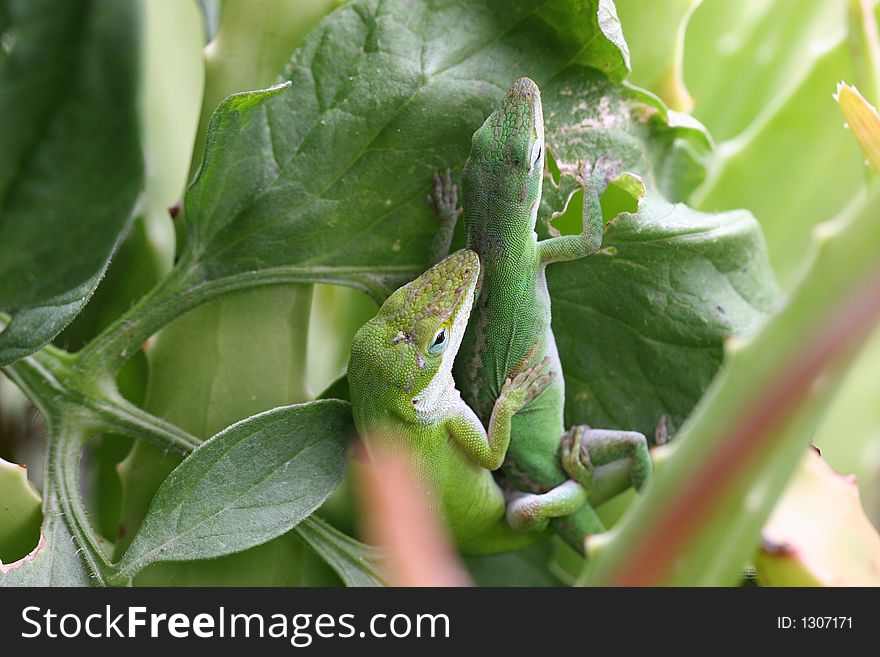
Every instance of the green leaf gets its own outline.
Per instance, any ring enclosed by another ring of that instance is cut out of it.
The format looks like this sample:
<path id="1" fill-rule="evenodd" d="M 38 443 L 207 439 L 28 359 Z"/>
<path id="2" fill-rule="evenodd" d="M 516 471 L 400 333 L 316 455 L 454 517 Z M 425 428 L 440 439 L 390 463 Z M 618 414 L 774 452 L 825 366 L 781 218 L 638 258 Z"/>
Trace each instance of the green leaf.
<path id="1" fill-rule="evenodd" d="M 128 577 L 152 562 L 202 559 L 233 553 L 261 544 L 286 532 L 310 515 L 327 497 L 343 477 L 346 464 L 346 446 L 353 429 L 348 403 L 329 400 L 280 408 L 249 418 L 230 427 L 204 443 L 175 469 L 158 490 L 140 530 L 119 564 L 120 573 Z"/>
<path id="2" fill-rule="evenodd" d="M 14 561 L 25 556 L 38 543 L 41 521 L 41 502 L 40 497 L 28 481 L 25 466 L 7 462 L 0 457 L 0 564 Z"/>
<path id="3" fill-rule="evenodd" d="M 607 226 L 603 252 L 582 262 L 561 263 L 548 268 L 548 283 L 553 294 L 553 327 L 563 362 L 566 381 L 566 424 L 588 423 L 595 426 L 628 428 L 653 436 L 661 416 L 665 416 L 670 433 L 682 424 L 713 378 L 722 360 L 724 338 L 755 326 L 772 307 L 776 292 L 757 222 L 745 211 L 711 215 L 702 213 L 648 194 L 637 213 L 621 215 Z"/>
<path id="4" fill-rule="evenodd" d="M 675 440 L 654 453 L 663 462 L 646 494 L 609 536 L 594 543 L 595 558 L 586 581 L 593 584 L 718 585 L 737 583 L 743 566 L 757 548 L 761 529 L 814 434 L 817 423 L 858 346 L 866 339 L 880 315 L 876 286 L 880 229 L 875 209 L 878 196 L 874 194 L 869 205 L 855 209 L 816 230 L 811 264 L 783 306 L 755 334 L 729 342 L 724 366 Z"/>
<path id="5" fill-rule="evenodd" d="M 136 106 L 138 6 L 134 1 L 104 2 L 77 0 L 60 4 L 46 0 L 9 0 L 0 9 L 3 53 L 0 59 L 0 140 L 4 145 L 0 152 L 0 308 L 12 314 L 11 326 L 0 334 L 0 363 L 7 363 L 33 352 L 53 338 L 83 307 L 95 289 L 129 221 L 141 187 L 143 162 L 139 143 Z"/>
<path id="6" fill-rule="evenodd" d="M 385 586 L 386 583 L 381 573 L 381 552 L 375 548 L 364 544 L 344 534 L 318 517 L 313 515 L 298 525 L 295 530 L 336 572 L 348 587 L 362 587 Z"/>
<path id="7" fill-rule="evenodd" d="M 0 364 L 7 364 L 31 354 L 38 350 L 64 329 L 80 312 L 90 300 L 106 270 L 110 260 L 106 260 L 97 274 L 89 278 L 81 284 L 54 297 L 19 306 L 14 311 L 4 330 L 2 320 L 0 322 Z"/>
<path id="8" fill-rule="evenodd" d="M 553 303 L 553 326 L 566 378 L 566 423 L 630 429 L 652 436 L 663 415 L 671 432 L 680 426 L 713 378 L 721 362 L 723 339 L 756 325 L 772 307 L 778 294 L 760 228 L 748 211 L 707 214 L 667 201 L 662 192 L 674 197 L 682 176 L 682 154 L 709 146 L 704 132 L 694 125 L 671 126 L 664 109 L 647 103 L 639 90 L 610 86 L 604 77 L 571 70 L 559 75 L 543 89 L 548 149 L 560 174 L 547 179 L 538 228 L 546 235 L 553 227 L 565 234 L 582 230 L 584 176 L 591 174 L 614 181 L 618 196 L 629 196 L 636 209 L 611 218 L 605 229 L 602 251 L 590 258 L 548 266 L 547 277 Z M 546 223 L 568 204 L 563 216 Z"/>
<path id="9" fill-rule="evenodd" d="M 684 35 L 690 16 L 701 0 L 675 0 L 658 3 L 645 2 L 638 0 L 616 0 L 617 9 L 630 50 L 632 63 L 632 72 L 628 79 L 632 83 L 651 90 L 677 111 L 685 111 L 690 109 L 692 102 L 683 81 L 682 58 Z"/>
<path id="10" fill-rule="evenodd" d="M 577 2 L 469 2 L 445 3 L 361 0 L 347 5 L 322 22 L 296 54 L 287 76 L 293 87 L 257 110 L 249 95 L 228 98 L 212 120 L 204 165 L 185 199 L 190 232 L 184 259 L 190 268 L 187 285 L 239 286 L 251 280 L 342 283 L 364 289 L 379 298 L 424 269 L 435 222 L 423 198 L 434 168 L 461 165 L 467 156 L 471 133 L 487 115 L 501 90 L 514 78 L 525 73 L 539 80 L 549 79 L 573 60 L 588 62 L 619 78 L 626 68 L 620 44 L 611 43 L 599 28 L 612 35 L 616 19 L 605 3 L 598 19 L 595 6 Z"/>

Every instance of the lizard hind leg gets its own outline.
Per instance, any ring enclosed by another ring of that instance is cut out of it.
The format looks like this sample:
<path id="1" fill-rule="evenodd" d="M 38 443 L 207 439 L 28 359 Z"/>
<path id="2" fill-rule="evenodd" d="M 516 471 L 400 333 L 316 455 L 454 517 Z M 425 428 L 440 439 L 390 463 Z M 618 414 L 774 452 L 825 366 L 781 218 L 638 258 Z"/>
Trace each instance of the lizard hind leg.
<path id="1" fill-rule="evenodd" d="M 436 263 L 444 259 L 449 253 L 455 227 L 463 209 L 457 207 L 458 201 L 456 185 L 452 181 L 451 171 L 448 167 L 442 176 L 438 170 L 434 172 L 432 191 L 427 197 L 427 202 L 433 211 L 437 219 L 439 229 L 432 242 L 429 256 L 432 263 Z"/>
<path id="2" fill-rule="evenodd" d="M 518 531 L 535 532 L 544 530 L 552 519 L 571 515 L 583 507 L 587 501 L 587 491 L 575 481 L 568 480 L 543 494 L 526 493 L 519 491 L 513 491 L 508 494 L 506 517 L 508 523 L 513 529 Z"/>
<path id="3" fill-rule="evenodd" d="M 641 492 L 651 480 L 653 471 L 647 440 L 642 433 L 629 431 L 593 429 L 585 425 L 578 425 L 571 428 L 563 437 L 560 447 L 560 456 L 563 467 L 568 475 L 583 486 L 590 494 L 591 503 L 598 503 L 594 496 L 600 494 L 606 488 L 609 480 L 614 479 L 613 473 L 619 473 L 623 464 L 628 468 L 629 484 Z"/>

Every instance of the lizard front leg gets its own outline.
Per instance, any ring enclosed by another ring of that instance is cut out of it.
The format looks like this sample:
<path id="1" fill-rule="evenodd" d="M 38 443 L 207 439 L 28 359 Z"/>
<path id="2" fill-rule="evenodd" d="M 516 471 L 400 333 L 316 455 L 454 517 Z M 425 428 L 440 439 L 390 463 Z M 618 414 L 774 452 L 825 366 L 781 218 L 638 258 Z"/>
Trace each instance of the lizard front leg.
<path id="1" fill-rule="evenodd" d="M 434 176 L 432 194 L 427 195 L 427 202 L 434 212 L 438 222 L 438 230 L 432 242 L 429 255 L 431 264 L 435 264 L 445 258 L 449 253 L 455 227 L 463 209 L 457 207 L 457 187 L 452 181 L 451 172 L 448 167 L 442 177 L 438 170 L 434 172 Z"/>
<path id="2" fill-rule="evenodd" d="M 582 258 L 592 254 L 599 250 L 602 244 L 604 224 L 598 190 L 598 183 L 595 176 L 591 175 L 588 179 L 584 191 L 584 205 L 583 228 L 582 233 L 575 235 L 563 235 L 546 239 L 539 242 L 538 246 L 540 261 L 545 264 Z"/>
<path id="3" fill-rule="evenodd" d="M 547 387 L 556 374 L 550 368 L 549 359 L 545 358 L 542 362 L 525 370 L 513 377 L 507 379 L 495 403 L 487 431 L 467 404 L 461 401 L 462 411 L 446 422 L 451 435 L 463 450 L 472 460 L 488 470 L 495 470 L 500 468 L 506 456 L 511 436 L 511 419 L 515 413 L 525 407 Z"/>

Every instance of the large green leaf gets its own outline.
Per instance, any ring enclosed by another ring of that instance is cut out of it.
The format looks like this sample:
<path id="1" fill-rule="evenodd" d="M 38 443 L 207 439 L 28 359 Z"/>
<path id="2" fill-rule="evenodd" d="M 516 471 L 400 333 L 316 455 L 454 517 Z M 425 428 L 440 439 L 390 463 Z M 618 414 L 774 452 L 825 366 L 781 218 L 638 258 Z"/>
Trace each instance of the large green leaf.
<path id="1" fill-rule="evenodd" d="M 353 431 L 348 403 L 328 400 L 276 409 L 251 417 L 228 428 L 203 444 L 175 469 L 158 490 L 140 530 L 119 564 L 120 573 L 128 578 L 151 562 L 203 559 L 234 553 L 266 542 L 286 532 L 312 513 L 334 489 L 344 476 L 347 442 Z"/>
<path id="2" fill-rule="evenodd" d="M 546 222 L 570 200 L 569 209 L 551 225 L 565 233 L 582 229 L 583 177 L 591 171 L 613 181 L 611 191 L 630 190 L 632 210 L 609 218 L 601 252 L 589 258 L 548 266 L 548 282 L 553 302 L 553 326 L 566 374 L 566 422 L 639 430 L 651 436 L 664 415 L 670 432 L 680 426 L 713 378 L 721 362 L 723 340 L 756 324 L 771 308 L 778 294 L 760 228 L 748 211 L 703 214 L 664 198 L 677 196 L 702 171 L 693 155 L 710 144 L 698 125 L 674 125 L 662 105 L 648 104 L 637 91 L 609 85 L 603 76 L 568 69 L 543 88 L 548 149 L 560 173 L 546 181 L 539 231 L 547 231 Z M 619 177 L 623 171 L 640 177 Z"/>
<path id="3" fill-rule="evenodd" d="M 7 363 L 31 353 L 53 338 L 85 305 L 97 285 L 129 219 L 141 187 L 142 163 L 136 109 L 138 6 L 135 1 L 101 2 L 82 0 L 60 3 L 43 0 L 7 0 L 0 7 L 3 52 L 0 58 L 0 139 L 4 145 L 0 152 L 0 307 L 13 315 L 10 326 L 0 334 L 0 363 Z"/>
<path id="4" fill-rule="evenodd" d="M 361 287 L 379 298 L 423 269 L 436 223 L 423 199 L 434 168 L 461 165 L 466 158 L 472 133 L 513 78 L 528 73 L 540 82 L 553 77 L 574 61 L 596 66 L 618 80 L 626 72 L 626 58 L 612 6 L 567 1 L 467 2 L 450 3 L 359 0 L 336 11 L 311 34 L 295 57 L 286 76 L 293 86 L 260 106 L 266 95 L 235 95 L 223 103 L 211 121 L 203 165 L 185 200 L 189 234 L 184 260 L 186 287 L 228 289 L 268 282 L 332 282 Z"/>
<path id="5" fill-rule="evenodd" d="M 711 215 L 697 212 L 679 204 L 671 204 L 648 194 L 638 213 L 624 214 L 609 224 L 605 237 L 605 248 L 613 254 L 599 254 L 583 262 L 565 263 L 548 268 L 548 282 L 553 293 L 553 326 L 563 361 L 566 380 L 566 417 L 568 424 L 585 422 L 600 426 L 633 429 L 652 436 L 663 415 L 670 432 L 680 426 L 712 380 L 722 360 L 724 337 L 747 330 L 764 317 L 775 299 L 775 288 L 757 222 L 745 211 Z"/>

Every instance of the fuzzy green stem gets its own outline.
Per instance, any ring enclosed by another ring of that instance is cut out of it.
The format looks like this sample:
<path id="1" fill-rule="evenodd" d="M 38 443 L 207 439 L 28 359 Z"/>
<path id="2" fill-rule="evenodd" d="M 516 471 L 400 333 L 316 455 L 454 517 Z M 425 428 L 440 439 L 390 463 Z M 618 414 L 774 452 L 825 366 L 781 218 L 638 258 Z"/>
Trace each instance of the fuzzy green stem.
<path id="1" fill-rule="evenodd" d="M 135 354 L 145 341 L 160 329 L 202 301 L 197 294 L 187 293 L 187 277 L 189 272 L 182 260 L 175 268 L 121 317 L 103 331 L 77 354 L 77 367 L 84 376 L 115 389 L 113 379 L 126 360 Z"/>
<path id="2" fill-rule="evenodd" d="M 56 429 L 50 430 L 49 448 L 47 452 L 46 479 L 54 489 L 63 518 L 71 533 L 89 569 L 100 585 L 106 585 L 108 577 L 112 576 L 114 568 L 102 550 L 91 526 L 79 492 L 78 483 L 78 465 L 82 448 L 82 436 L 71 430 L 67 425 L 63 424 Z"/>

